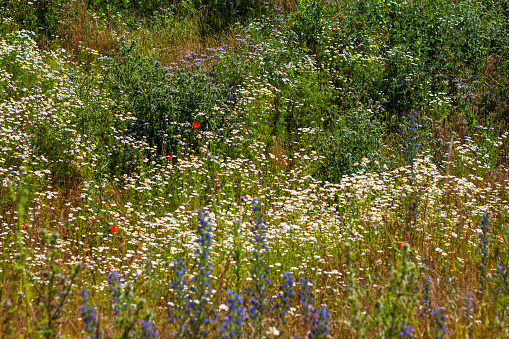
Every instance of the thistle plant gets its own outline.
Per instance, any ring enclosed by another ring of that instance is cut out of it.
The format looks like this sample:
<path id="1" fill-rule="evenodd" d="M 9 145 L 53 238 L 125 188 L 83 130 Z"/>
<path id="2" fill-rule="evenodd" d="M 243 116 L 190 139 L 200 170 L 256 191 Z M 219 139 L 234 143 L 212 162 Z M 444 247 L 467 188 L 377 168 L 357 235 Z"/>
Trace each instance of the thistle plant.
<path id="1" fill-rule="evenodd" d="M 507 309 L 509 305 L 509 254 L 505 251 L 499 254 L 500 258 L 494 274 L 493 285 L 493 301 L 495 308 L 495 319 L 498 326 L 502 329 L 506 327 Z M 502 239 L 505 249 L 507 249 L 507 234 L 508 228 L 506 225 L 502 231 Z M 494 257 L 497 257 L 496 253 Z"/>
<path id="2" fill-rule="evenodd" d="M 122 287 L 120 282 L 120 278 L 117 272 L 112 272 L 108 274 L 108 283 L 110 287 L 109 293 L 112 295 L 113 299 L 111 302 L 113 310 L 113 313 L 116 315 L 121 312 L 121 311 L 120 307 L 124 306 L 120 299 L 122 296 Z"/>
<path id="3" fill-rule="evenodd" d="M 108 283 L 110 286 L 109 292 L 113 298 L 110 302 L 116 319 L 115 322 L 116 327 L 120 329 L 121 333 L 121 338 L 129 338 L 129 334 L 134 328 L 135 324 L 130 315 L 131 305 L 134 299 L 134 293 L 132 284 L 127 284 L 123 289 L 120 282 L 120 278 L 117 272 L 112 272 L 108 274 Z"/>
<path id="4" fill-rule="evenodd" d="M 196 275 L 191 279 L 190 294 L 188 302 L 190 313 L 189 329 L 193 337 L 205 337 L 209 332 L 209 324 L 214 320 L 213 308 L 211 307 L 210 300 L 212 293 L 210 286 L 210 276 L 212 268 L 212 264 L 210 256 L 212 240 L 211 227 L 209 223 L 208 212 L 203 212 L 198 209 L 198 226 L 196 231 L 198 247 L 194 252 L 197 269 Z"/>
<path id="5" fill-rule="evenodd" d="M 157 331 L 153 328 L 154 323 L 148 320 L 140 320 L 140 325 L 141 323 L 140 329 L 138 334 L 138 338 L 143 339 L 155 339 L 157 336 Z"/>
<path id="6" fill-rule="evenodd" d="M 304 322 L 304 324 L 308 324 L 312 318 L 314 310 L 312 303 L 313 303 L 314 299 L 311 293 L 310 288 L 311 284 L 307 278 L 301 276 L 300 281 L 300 290 L 299 288 L 301 310 Z"/>
<path id="7" fill-rule="evenodd" d="M 263 316 L 267 301 L 267 291 L 271 282 L 268 276 L 270 272 L 267 263 L 267 254 L 269 249 L 266 243 L 266 231 L 261 208 L 261 202 L 252 201 L 252 210 L 253 216 L 252 220 L 254 224 L 251 228 L 252 237 L 250 241 L 253 247 L 249 260 L 251 264 L 251 284 L 245 291 L 249 301 L 249 307 L 248 311 L 251 323 L 254 329 L 254 336 L 259 337 L 263 336 L 262 324 Z"/>
<path id="8" fill-rule="evenodd" d="M 418 209 L 421 202 L 421 200 L 419 196 L 419 194 L 416 194 L 414 198 L 412 200 L 410 204 L 411 210 L 410 209 L 410 214 L 411 222 L 415 223 L 414 224 L 414 226 L 417 222 L 417 219 L 419 215 L 419 213 Z"/>
<path id="9" fill-rule="evenodd" d="M 465 327 L 470 331 L 472 331 L 473 317 L 474 301 L 470 293 L 464 301 L 465 303 L 465 310 L 464 314 L 465 320 Z"/>
<path id="10" fill-rule="evenodd" d="M 425 276 L 421 289 L 421 301 L 424 309 L 425 315 L 429 315 L 431 313 L 432 307 L 432 300 L 430 290 L 430 280 L 429 276 Z"/>
<path id="11" fill-rule="evenodd" d="M 409 326 L 405 324 L 404 324 L 401 329 L 398 336 L 399 338 L 410 339 L 412 338 L 412 334 L 414 331 L 414 330 L 413 326 Z"/>
<path id="12" fill-rule="evenodd" d="M 154 271 L 154 269 L 151 258 L 151 254 L 149 251 L 146 256 L 146 257 L 143 274 L 144 279 L 143 285 L 148 287 L 147 289 L 148 291 L 151 295 L 151 299 L 154 300 L 157 295 L 155 294 L 157 290 L 157 282 L 155 278 Z"/>
<path id="13" fill-rule="evenodd" d="M 437 306 L 430 314 L 432 318 L 432 322 L 434 327 L 435 337 L 437 339 L 441 339 L 445 338 L 448 332 L 446 328 L 446 324 L 445 322 L 447 318 L 445 314 L 445 310 Z"/>
<path id="14" fill-rule="evenodd" d="M 446 291 L 449 298 L 451 301 L 453 298 L 453 296 L 455 292 L 454 286 L 449 272 L 449 268 L 447 264 L 444 264 L 443 267 L 443 274 L 446 285 Z"/>
<path id="15" fill-rule="evenodd" d="M 498 264 L 495 272 L 494 279 L 493 297 L 495 305 L 495 320 L 499 326 L 503 327 L 506 321 L 507 309 L 509 305 L 509 271 L 506 263 L 504 264 Z"/>

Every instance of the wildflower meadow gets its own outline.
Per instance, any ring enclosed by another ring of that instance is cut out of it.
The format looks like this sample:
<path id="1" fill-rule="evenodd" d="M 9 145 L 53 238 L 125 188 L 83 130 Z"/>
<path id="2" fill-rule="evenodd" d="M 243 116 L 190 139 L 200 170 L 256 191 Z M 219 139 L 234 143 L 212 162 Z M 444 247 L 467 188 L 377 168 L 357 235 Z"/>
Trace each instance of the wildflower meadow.
<path id="1" fill-rule="evenodd" d="M 196 0 L 0 0 L 0 338 L 494 338 L 509 337 L 509 4 L 508 0 L 301 0 L 236 0 L 228 1 Z"/>

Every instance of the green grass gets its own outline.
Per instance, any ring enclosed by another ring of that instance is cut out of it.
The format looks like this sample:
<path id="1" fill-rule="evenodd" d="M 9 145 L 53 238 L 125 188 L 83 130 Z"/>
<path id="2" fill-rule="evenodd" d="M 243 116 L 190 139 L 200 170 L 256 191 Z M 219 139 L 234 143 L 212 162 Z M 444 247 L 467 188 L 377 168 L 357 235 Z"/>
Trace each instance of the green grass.
<path id="1" fill-rule="evenodd" d="M 427 1 L 388 2 L 362 0 L 346 3 L 309 1 L 293 5 L 289 3 L 235 2 L 227 11 L 220 2 L 178 2 L 171 6 L 157 2 L 69 2 L 64 12 L 57 1 L 44 1 L 44 19 L 30 3 L 0 3 L 0 11 L 6 18 L 0 24 L 0 238 L 2 250 L 0 269 L 0 331 L 7 337 L 149 337 L 148 328 L 154 328 L 162 339 L 177 331 L 181 337 L 227 337 L 230 330 L 238 337 L 330 337 L 507 337 L 508 199 L 508 43 L 507 6 L 506 2 Z M 98 315 L 98 328 L 80 308 L 83 304 Z M 252 199 L 262 202 L 263 218 L 252 211 Z M 288 296 L 281 285 L 289 281 L 287 271 L 295 278 Z M 229 324 L 227 314 L 242 318 L 243 327 Z M 241 294 L 242 303 L 234 305 L 230 291 Z M 209 212 L 204 221 L 197 221 L 197 210 Z M 309 293 L 300 278 L 310 279 Z M 261 302 L 259 314 L 250 308 Z M 263 280 L 251 275 L 262 272 Z"/>

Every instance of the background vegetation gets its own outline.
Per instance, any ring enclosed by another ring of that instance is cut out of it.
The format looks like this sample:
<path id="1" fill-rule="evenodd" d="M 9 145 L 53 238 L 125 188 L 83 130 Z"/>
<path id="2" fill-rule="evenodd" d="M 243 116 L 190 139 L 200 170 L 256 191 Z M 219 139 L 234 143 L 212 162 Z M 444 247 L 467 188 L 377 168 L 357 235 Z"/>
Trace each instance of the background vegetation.
<path id="1" fill-rule="evenodd" d="M 407 338 L 508 337 L 509 260 L 508 193 L 509 4 L 506 0 L 480 1 L 383 1 L 379 0 L 276 2 L 248 1 L 202 1 L 0 0 L 0 244 L 0 333 L 7 337 L 167 338 L 362 337 Z"/>

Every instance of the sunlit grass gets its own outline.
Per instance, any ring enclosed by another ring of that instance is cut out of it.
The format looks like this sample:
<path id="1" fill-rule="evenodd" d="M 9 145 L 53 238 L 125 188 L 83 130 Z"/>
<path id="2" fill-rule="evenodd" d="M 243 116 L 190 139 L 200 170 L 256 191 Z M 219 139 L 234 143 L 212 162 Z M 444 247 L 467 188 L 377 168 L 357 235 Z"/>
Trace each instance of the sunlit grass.
<path id="1" fill-rule="evenodd" d="M 118 28 L 128 42 L 112 41 L 123 51 L 104 57 L 88 42 L 72 52 L 38 49 L 34 34 L 24 30 L 4 34 L 0 44 L 0 212 L 2 259 L 0 266 L 2 334 L 47 337 L 154 337 L 167 338 L 173 332 L 184 337 L 275 337 L 384 337 L 505 336 L 507 325 L 508 182 L 507 151 L 509 133 L 503 129 L 503 86 L 486 78 L 486 89 L 469 79 L 456 79 L 450 91 L 446 80 L 431 77 L 425 50 L 409 50 L 403 27 L 384 26 L 386 38 L 348 18 L 353 5 L 324 7 L 314 2 L 289 15 L 276 11 L 247 25 L 236 24 L 220 38 L 199 38 L 199 23 L 195 17 L 178 18 L 168 9 L 159 11 L 133 29 Z M 370 9 L 371 14 L 391 12 L 385 8 Z M 359 37 L 342 36 L 348 30 L 359 33 Z M 401 23 L 414 24 L 399 12 Z M 132 126 L 151 132 L 141 135 Z M 194 85 L 204 93 L 190 93 Z M 372 134 L 361 139 L 358 134 L 367 131 Z M 96 26 L 89 34 L 103 32 Z"/>

